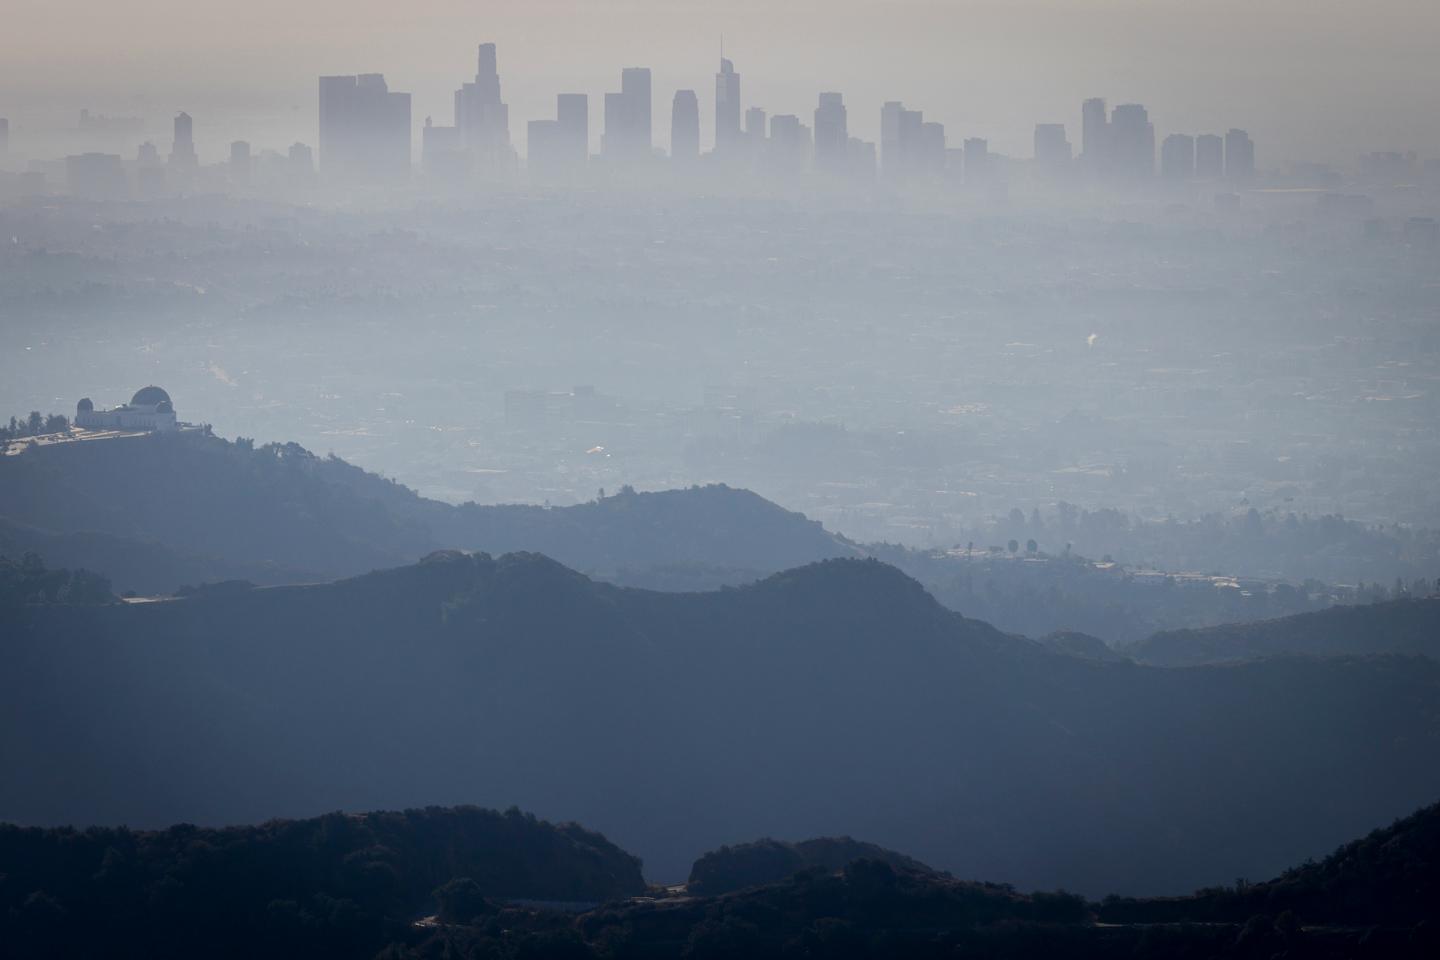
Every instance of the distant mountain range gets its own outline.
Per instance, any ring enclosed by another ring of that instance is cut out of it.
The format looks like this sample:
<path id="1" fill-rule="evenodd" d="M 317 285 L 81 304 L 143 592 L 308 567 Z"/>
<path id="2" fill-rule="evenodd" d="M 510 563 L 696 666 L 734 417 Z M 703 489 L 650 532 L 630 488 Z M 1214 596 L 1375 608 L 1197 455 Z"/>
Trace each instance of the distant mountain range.
<path id="1" fill-rule="evenodd" d="M 750 838 L 857 834 L 961 875 L 1097 892 L 1182 892 L 1239 875 L 1266 876 L 1440 795 L 1440 663 L 1409 658 L 1274 659 L 1223 667 L 1164 669 L 1072 656 L 944 610 L 917 583 L 878 561 L 836 560 L 793 569 L 746 587 L 683 595 L 606 586 L 533 553 L 500 557 L 443 553 L 415 564 L 325 585 L 206 591 L 184 599 L 141 604 L 25 606 L 9 617 L 0 659 L 0 817 L 31 823 L 226 823 L 333 810 L 470 802 L 582 819 L 644 857 L 651 878 L 682 878 L 699 851 Z"/>
<path id="2" fill-rule="evenodd" d="M 452 505 L 421 497 L 405 487 L 332 457 L 320 458 L 292 443 L 262 446 L 196 434 L 150 436 L 59 444 L 0 459 L 0 552 L 41 554 L 51 566 L 85 568 L 106 575 L 118 591 L 169 595 L 182 585 L 241 578 L 260 584 L 300 583 L 334 579 L 416 561 L 433 550 L 538 551 L 594 576 L 670 578 L 677 587 L 704 587 L 741 582 L 824 558 L 862 555 L 863 551 L 798 513 L 787 511 L 748 491 L 716 486 L 651 493 L 630 491 L 572 507 Z"/>
<path id="3" fill-rule="evenodd" d="M 437 549 L 541 552 L 593 577 L 624 585 L 671 591 L 710 590 L 752 582 L 771 573 L 827 558 L 875 556 L 915 577 L 945 605 L 1013 632 L 1087 634 L 1115 644 L 1136 643 L 1161 629 L 1258 619 L 1313 609 L 1327 599 L 1295 589 L 1218 590 L 1205 584 L 1161 587 L 1071 555 L 1006 555 L 1001 547 L 956 553 L 924 551 L 886 544 L 856 544 L 751 492 L 718 485 L 649 493 L 629 490 L 570 507 L 441 503 L 333 457 L 317 457 L 293 443 L 261 446 L 194 433 L 53 444 L 0 459 L 0 556 L 36 552 L 52 567 L 89 569 L 105 575 L 119 593 L 170 595 L 183 586 L 240 579 L 262 585 L 319 582 L 409 563 Z"/>
<path id="4" fill-rule="evenodd" d="M 1255 622 L 1161 632 L 1136 645 L 1124 648 L 1122 652 L 1141 662 L 1163 666 L 1186 666 L 1239 661 L 1271 656 L 1299 654 L 1321 656 L 1388 654 L 1423 655 L 1440 661 L 1440 598 L 1397 600 L 1357 606 L 1338 606 L 1315 612 Z"/>

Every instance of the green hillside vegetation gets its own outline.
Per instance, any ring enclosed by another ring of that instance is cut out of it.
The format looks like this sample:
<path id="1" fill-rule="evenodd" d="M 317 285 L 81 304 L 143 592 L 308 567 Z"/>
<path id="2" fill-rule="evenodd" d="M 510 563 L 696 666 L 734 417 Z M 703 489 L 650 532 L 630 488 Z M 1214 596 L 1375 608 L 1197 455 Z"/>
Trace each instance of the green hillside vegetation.
<path id="1" fill-rule="evenodd" d="M 694 594 L 652 593 L 603 585 L 538 555 L 450 555 L 327 585 L 205 591 L 184 599 L 135 605 L 25 607 L 0 649 L 0 811 L 27 823 L 229 823 L 342 808 L 395 808 L 443 801 L 522 806 L 544 816 L 576 817 L 644 857 L 655 879 L 684 878 L 697 855 L 736 836 L 858 835 L 960 875 L 1100 893 L 1180 893 L 1241 875 L 1266 876 L 1440 795 L 1440 664 L 1418 659 L 1273 659 L 1224 668 L 1162 669 L 1064 655 L 943 609 L 915 581 L 876 561 L 831 561 L 787 571 L 746 587 Z"/>
<path id="2" fill-rule="evenodd" d="M 1337 606 L 1327 610 L 1258 622 L 1161 632 L 1123 651 L 1137 660 L 1163 666 L 1181 666 L 1234 661 L 1280 655 L 1344 656 L 1389 653 L 1419 655 L 1440 659 L 1440 597 L 1405 599 L 1358 606 Z"/>

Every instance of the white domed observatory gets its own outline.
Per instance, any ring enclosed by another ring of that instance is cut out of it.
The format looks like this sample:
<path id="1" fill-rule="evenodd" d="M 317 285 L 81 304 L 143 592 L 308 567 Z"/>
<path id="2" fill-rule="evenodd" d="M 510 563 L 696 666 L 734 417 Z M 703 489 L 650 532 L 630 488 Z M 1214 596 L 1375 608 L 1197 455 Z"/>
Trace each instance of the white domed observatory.
<path id="1" fill-rule="evenodd" d="M 78 402 L 74 421 L 75 425 L 85 429 L 166 432 L 177 430 L 179 426 L 172 401 L 168 393 L 161 387 L 150 385 L 142 388 L 133 395 L 129 403 L 109 410 L 96 410 L 92 401 L 87 397 Z"/>

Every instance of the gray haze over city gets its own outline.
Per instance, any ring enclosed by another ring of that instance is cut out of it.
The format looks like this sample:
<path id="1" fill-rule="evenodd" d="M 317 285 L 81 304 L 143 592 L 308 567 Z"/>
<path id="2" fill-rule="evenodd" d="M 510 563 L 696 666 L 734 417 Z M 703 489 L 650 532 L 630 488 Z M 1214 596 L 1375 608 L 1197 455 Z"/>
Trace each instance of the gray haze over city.
<path id="1" fill-rule="evenodd" d="M 512 2 L 5 0 L 0 37 L 0 951 L 10 957 L 483 959 L 680 957 L 1311 958 L 1440 957 L 1440 66 L 1440 2 L 1299 0 L 532 0 Z"/>
<path id="2" fill-rule="evenodd" d="M 1430 50 L 1440 19 L 1433 3 L 1373 3 L 671 3 L 187 4 L 156 0 L 118 5 L 20 0 L 9 5 L 0 52 L 0 240 L 0 404 L 11 413 L 70 413 L 81 396 L 114 407 L 145 383 L 164 383 L 181 417 L 235 435 L 329 452 L 442 500 L 576 504 L 616 488 L 662 489 L 714 482 L 746 487 L 856 539 L 945 548 L 1066 504 L 1141 520 L 1332 515 L 1423 530 L 1439 527 L 1440 303 L 1440 95 Z"/>

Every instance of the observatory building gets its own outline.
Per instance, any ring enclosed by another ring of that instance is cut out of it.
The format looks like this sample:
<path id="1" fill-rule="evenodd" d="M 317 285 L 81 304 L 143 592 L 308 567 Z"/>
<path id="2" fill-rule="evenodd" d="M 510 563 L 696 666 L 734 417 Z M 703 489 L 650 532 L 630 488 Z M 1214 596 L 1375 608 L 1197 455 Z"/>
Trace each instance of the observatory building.
<path id="1" fill-rule="evenodd" d="M 153 385 L 143 387 L 134 394 L 129 403 L 109 410 L 96 410 L 90 398 L 81 399 L 77 405 L 74 424 L 83 429 L 168 432 L 177 430 L 179 425 L 170 396 L 164 389 Z"/>

